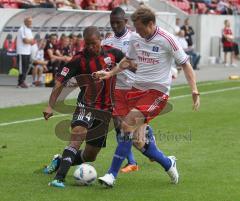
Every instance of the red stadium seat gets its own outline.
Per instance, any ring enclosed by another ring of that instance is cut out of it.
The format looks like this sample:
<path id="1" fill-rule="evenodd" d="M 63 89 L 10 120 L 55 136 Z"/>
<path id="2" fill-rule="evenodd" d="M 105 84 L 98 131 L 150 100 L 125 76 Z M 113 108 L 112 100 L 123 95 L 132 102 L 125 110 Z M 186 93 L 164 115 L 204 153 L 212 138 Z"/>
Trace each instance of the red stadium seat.
<path id="1" fill-rule="evenodd" d="M 205 12 L 207 9 L 206 4 L 204 3 L 197 3 L 198 11 L 199 15 L 200 14 L 206 13 Z"/>

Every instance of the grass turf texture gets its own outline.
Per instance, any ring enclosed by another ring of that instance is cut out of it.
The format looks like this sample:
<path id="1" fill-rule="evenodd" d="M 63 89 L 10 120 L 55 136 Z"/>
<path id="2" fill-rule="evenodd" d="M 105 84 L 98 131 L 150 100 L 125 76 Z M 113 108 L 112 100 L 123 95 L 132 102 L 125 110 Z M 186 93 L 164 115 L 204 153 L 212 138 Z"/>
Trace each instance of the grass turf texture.
<path id="1" fill-rule="evenodd" d="M 240 152 L 239 146 L 240 142 L 239 134 L 240 126 L 239 122 L 240 112 L 239 106 L 240 94 L 240 89 L 238 89 L 201 96 L 201 107 L 199 112 L 191 112 L 191 96 L 169 101 L 174 105 L 173 111 L 152 121 L 151 125 L 154 129 L 158 146 L 168 155 L 175 155 L 178 159 L 178 168 L 181 176 L 179 185 L 170 185 L 168 176 L 157 163 L 153 163 L 134 150 L 135 156 L 140 166 L 140 171 L 129 174 L 120 174 L 114 189 L 105 189 L 96 183 L 92 186 L 86 187 L 76 186 L 72 175 L 74 168 L 72 168 L 67 178 L 65 190 L 51 188 L 47 185 L 54 175 L 42 175 L 42 167 L 49 162 L 54 154 L 61 153 L 66 143 L 58 139 L 54 134 L 54 127 L 59 121 L 71 117 L 64 117 L 54 118 L 46 122 L 42 120 L 33 122 L 16 124 L 5 126 L 0 126 L 0 201 L 8 201 L 42 201 L 48 200 L 55 201 L 103 200 L 107 201 L 130 200 L 143 201 L 147 200 L 178 201 L 209 201 L 238 201 L 240 196 L 239 190 L 240 176 L 239 168 L 240 164 L 239 156 Z M 0 109 L 0 123 L 40 117 L 44 104 Z M 114 132 L 110 132 L 108 137 L 107 148 L 102 150 L 94 164 L 99 176 L 103 175 L 109 167 L 116 144 Z M 240 87 L 240 82 L 235 81 L 217 82 L 203 83 L 199 84 L 200 91 L 204 92 L 235 87 Z M 175 86 L 170 95 L 173 97 L 189 93 L 189 88 L 184 86 Z"/>

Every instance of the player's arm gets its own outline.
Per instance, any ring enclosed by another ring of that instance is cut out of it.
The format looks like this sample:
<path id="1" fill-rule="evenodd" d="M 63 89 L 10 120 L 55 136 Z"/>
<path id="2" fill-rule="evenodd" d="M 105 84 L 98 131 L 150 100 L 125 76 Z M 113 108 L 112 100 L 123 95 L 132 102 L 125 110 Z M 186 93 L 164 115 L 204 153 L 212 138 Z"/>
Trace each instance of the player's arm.
<path id="1" fill-rule="evenodd" d="M 196 83 L 196 77 L 192 67 L 189 61 L 189 57 L 186 54 L 177 40 L 174 36 L 171 36 L 173 41 L 173 45 L 169 43 L 165 43 L 169 45 L 165 47 L 171 51 L 171 52 L 173 55 L 177 64 L 181 66 L 182 66 L 184 73 L 192 92 L 193 105 L 193 109 L 197 111 L 200 105 L 200 99 L 198 89 Z"/>
<path id="2" fill-rule="evenodd" d="M 48 105 L 43 112 L 45 120 L 48 120 L 53 114 L 53 109 L 55 105 L 57 100 L 63 89 L 64 85 L 64 83 L 70 79 L 71 78 L 79 74 L 80 74 L 80 62 L 78 57 L 75 57 L 63 68 L 61 72 L 57 74 L 57 77 L 55 82 L 55 86 L 52 91 L 50 96 Z"/>
<path id="3" fill-rule="evenodd" d="M 57 80 L 55 82 L 55 86 L 52 91 L 50 96 L 48 105 L 45 109 L 43 113 L 45 120 L 48 120 L 52 115 L 53 117 L 53 109 L 57 100 L 57 99 L 61 93 L 61 92 L 63 88 L 63 86 L 61 82 Z"/>
<path id="4" fill-rule="evenodd" d="M 34 43 L 34 39 L 32 38 L 27 38 L 27 35 L 26 37 L 25 33 L 23 29 L 21 29 L 21 34 L 20 32 L 22 39 L 23 43 L 33 45 Z"/>
<path id="5" fill-rule="evenodd" d="M 125 57 L 120 61 L 120 63 L 116 65 L 109 71 L 102 70 L 98 71 L 93 74 L 94 78 L 100 79 L 101 80 L 108 79 L 113 76 L 119 73 L 124 70 L 128 69 L 133 70 L 131 69 L 136 69 L 136 64 L 133 62 L 134 61 L 129 59 Z"/>
<path id="6" fill-rule="evenodd" d="M 191 89 L 192 93 L 193 105 L 193 109 L 197 111 L 200 106 L 200 98 L 199 94 L 200 96 L 196 83 L 196 77 L 192 67 L 190 63 L 189 62 L 185 62 L 187 63 L 182 64 L 183 70 L 186 78 Z"/>

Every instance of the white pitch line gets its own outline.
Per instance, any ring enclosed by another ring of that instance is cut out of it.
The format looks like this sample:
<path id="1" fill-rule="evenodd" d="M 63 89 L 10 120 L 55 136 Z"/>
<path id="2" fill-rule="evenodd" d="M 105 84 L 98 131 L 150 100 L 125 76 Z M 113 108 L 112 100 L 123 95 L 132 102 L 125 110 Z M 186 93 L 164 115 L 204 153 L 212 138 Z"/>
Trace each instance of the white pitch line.
<path id="1" fill-rule="evenodd" d="M 17 121 L 10 122 L 0 123 L 0 127 L 6 126 L 14 124 L 19 124 L 29 122 L 33 122 L 43 120 L 45 119 L 42 117 L 38 117 L 40 118 L 29 119 Z M 201 93 L 201 95 L 213 94 L 216 93 L 228 91 L 240 89 L 240 87 L 230 87 L 232 88 L 228 88 L 216 90 L 204 92 Z M 191 96 L 191 94 L 187 94 L 185 95 L 176 96 L 174 97 L 170 97 L 170 101 L 171 100 L 179 99 Z M 70 115 L 68 114 L 58 114 L 60 115 L 55 115 L 52 117 L 50 118 L 56 118 Z"/>
<path id="2" fill-rule="evenodd" d="M 45 119 L 42 117 L 38 117 L 40 118 L 28 119 L 22 120 L 10 122 L 2 123 L 0 123 L 0 127 L 5 126 L 6 126 L 14 124 L 19 124 L 29 122 L 33 122 L 43 120 Z M 60 115 L 55 115 L 50 118 L 55 118 L 67 116 L 69 114 L 58 114 Z"/>
<path id="3" fill-rule="evenodd" d="M 228 80 L 224 80 L 222 81 L 211 82 L 203 83 L 197 83 L 197 86 L 200 87 L 204 86 L 215 85 L 225 83 L 231 82 Z M 174 86 L 170 89 L 172 90 L 176 90 L 180 89 L 189 88 L 189 85 L 179 86 L 175 85 L 177 86 Z M 240 82 L 237 80 L 235 80 L 235 82 Z"/>
<path id="4" fill-rule="evenodd" d="M 199 93 L 202 95 L 206 95 L 216 93 L 228 91 L 240 89 L 240 87 L 230 87 L 232 88 L 228 88 L 216 90 L 204 92 Z M 191 94 L 185 94 L 187 95 L 182 95 L 174 97 L 170 97 L 170 100 L 173 100 L 182 98 L 192 96 Z"/>

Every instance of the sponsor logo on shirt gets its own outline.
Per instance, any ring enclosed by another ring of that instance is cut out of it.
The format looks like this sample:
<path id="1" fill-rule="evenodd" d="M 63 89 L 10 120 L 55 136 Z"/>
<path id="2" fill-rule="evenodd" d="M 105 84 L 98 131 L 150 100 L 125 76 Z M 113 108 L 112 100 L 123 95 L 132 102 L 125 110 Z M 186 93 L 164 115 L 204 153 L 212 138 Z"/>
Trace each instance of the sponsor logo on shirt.
<path id="1" fill-rule="evenodd" d="M 106 64 L 109 66 L 113 65 L 112 64 L 112 62 L 111 57 L 108 57 L 104 58 L 105 65 Z"/>
<path id="2" fill-rule="evenodd" d="M 69 72 L 69 68 L 65 67 L 64 67 L 61 72 L 61 75 L 66 76 L 68 73 Z"/>

